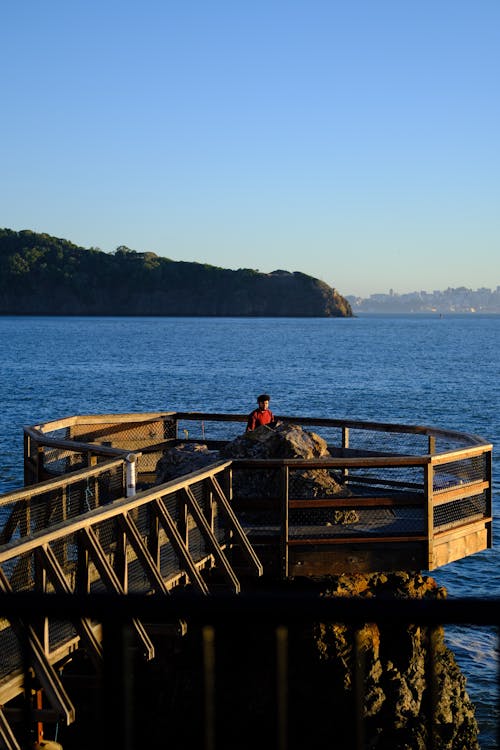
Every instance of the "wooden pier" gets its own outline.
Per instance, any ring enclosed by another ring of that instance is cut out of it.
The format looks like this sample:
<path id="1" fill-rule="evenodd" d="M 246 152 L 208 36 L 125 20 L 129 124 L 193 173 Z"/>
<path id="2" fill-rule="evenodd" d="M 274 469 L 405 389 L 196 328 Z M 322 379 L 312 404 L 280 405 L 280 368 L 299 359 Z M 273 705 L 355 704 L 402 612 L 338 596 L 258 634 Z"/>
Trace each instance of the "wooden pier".
<path id="1" fill-rule="evenodd" d="M 321 435 L 329 445 L 329 459 L 217 460 L 208 467 L 160 485 L 155 483 L 157 463 L 169 448 L 181 443 L 202 443 L 215 450 L 243 432 L 245 419 L 242 415 L 160 412 L 143 414 L 77 416 L 24 428 L 25 487 L 0 497 L 0 593 L 25 592 L 79 596 L 98 593 L 117 595 L 156 593 L 167 596 L 186 587 L 205 596 L 223 590 L 238 594 L 252 578 L 266 575 L 269 580 L 319 576 L 346 571 L 430 570 L 491 547 L 492 508 L 491 487 L 491 445 L 477 436 L 426 427 L 298 417 L 279 417 Z M 25 689 L 25 670 L 19 644 L 27 641 L 32 655 L 33 682 L 50 707 L 42 715 L 59 717 L 70 724 L 76 714 L 59 668 L 77 648 L 84 648 L 97 665 L 102 659 L 101 623 L 84 618 L 62 623 L 40 615 L 35 625 L 2 617 L 0 595 L 0 748 L 20 750 L 12 703 Z M 297 478 L 311 468 L 329 471 L 346 491 L 334 497 L 301 498 Z M 265 472 L 279 489 L 273 497 L 245 496 L 235 491 L 252 472 Z M 146 623 L 134 618 L 134 632 L 146 659 L 154 657 L 154 645 Z M 351 523 L 335 523 L 338 513 L 351 512 Z M 181 633 L 186 624 L 180 619 L 171 625 Z"/>

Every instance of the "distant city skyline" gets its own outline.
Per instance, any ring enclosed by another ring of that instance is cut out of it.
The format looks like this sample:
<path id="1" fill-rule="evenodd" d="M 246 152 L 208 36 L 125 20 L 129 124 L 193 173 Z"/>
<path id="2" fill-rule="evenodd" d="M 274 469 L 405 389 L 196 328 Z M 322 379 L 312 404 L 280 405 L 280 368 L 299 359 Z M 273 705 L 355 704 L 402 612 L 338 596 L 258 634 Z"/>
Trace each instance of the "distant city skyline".
<path id="1" fill-rule="evenodd" d="M 495 287 L 500 281 L 500 99 L 496 94 L 500 69 L 500 3 L 494 0 L 407 4 L 394 0 L 354 0 L 350 3 L 273 1 L 164 3 L 159 0 L 87 0 L 85 4 L 28 0 L 2 9 L 3 34 L 0 56 L 2 87 L 0 226 L 47 233 L 110 252 L 120 245 L 173 258 L 224 267 L 300 271 L 324 280 L 345 296 L 460 287 Z"/>
<path id="2" fill-rule="evenodd" d="M 422 290 L 399 294 L 393 290 L 388 293 L 377 293 L 364 297 L 346 295 L 352 307 L 354 313 L 362 312 L 371 313 L 377 312 L 384 313 L 420 313 L 424 312 L 453 313 L 477 313 L 500 314 L 500 285 L 493 288 L 484 287 L 473 289 L 465 287 L 451 288 L 430 291 Z"/>

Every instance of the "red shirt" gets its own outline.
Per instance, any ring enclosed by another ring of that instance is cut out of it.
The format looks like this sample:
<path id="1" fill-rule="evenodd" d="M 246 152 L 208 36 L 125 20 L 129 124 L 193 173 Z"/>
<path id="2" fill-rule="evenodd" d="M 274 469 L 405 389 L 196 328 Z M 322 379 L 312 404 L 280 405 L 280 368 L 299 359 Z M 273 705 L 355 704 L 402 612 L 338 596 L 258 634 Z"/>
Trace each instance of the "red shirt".
<path id="1" fill-rule="evenodd" d="M 270 409 L 263 409 L 257 408 L 249 415 L 248 420 L 247 427 L 247 431 L 250 431 L 261 425 L 265 425 L 270 423 L 274 421 L 274 417 Z"/>

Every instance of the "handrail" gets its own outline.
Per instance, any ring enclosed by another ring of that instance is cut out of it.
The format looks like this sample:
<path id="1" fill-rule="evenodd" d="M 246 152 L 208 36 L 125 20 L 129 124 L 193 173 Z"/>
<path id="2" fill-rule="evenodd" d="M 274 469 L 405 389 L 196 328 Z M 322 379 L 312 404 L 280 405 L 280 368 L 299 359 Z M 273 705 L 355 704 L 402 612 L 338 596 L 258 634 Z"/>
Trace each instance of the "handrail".
<path id="1" fill-rule="evenodd" d="M 47 438 L 44 431 L 60 429 L 64 427 L 77 425 L 104 424 L 115 421 L 124 424 L 128 422 L 146 422 L 163 418 L 171 420 L 204 421 L 212 421 L 246 423 L 247 416 L 239 414 L 172 411 L 163 412 L 97 415 L 79 415 L 42 423 L 29 427 L 25 427 L 24 431 L 30 431 L 39 439 L 41 435 Z M 427 425 L 417 425 L 394 423 L 383 423 L 360 420 L 336 419 L 331 418 L 278 415 L 276 419 L 301 425 L 368 430 L 382 432 L 408 434 L 417 434 L 428 436 L 451 438 L 466 442 L 470 445 L 486 446 L 491 444 L 485 439 L 478 435 Z"/>
<path id="2" fill-rule="evenodd" d="M 238 544 L 248 575 L 260 576 L 263 572 L 262 564 L 249 543 L 224 493 L 230 461 L 225 460 L 128 497 L 122 497 L 110 503 L 33 531 L 27 526 L 23 535 L 0 545 L 0 601 L 16 589 L 47 595 L 90 595 L 104 587 L 108 595 L 128 596 L 131 590 L 167 595 L 182 582 L 188 581 L 199 594 L 208 594 L 211 586 L 200 573 L 207 567 L 219 571 L 218 587 L 223 581 L 233 593 L 240 593 L 241 583 L 228 554 L 233 544 Z M 50 671 L 50 663 L 61 659 L 75 647 L 75 635 L 71 633 L 55 647 L 50 640 L 48 623 L 41 631 L 40 639 L 44 668 Z M 98 658 L 101 649 L 99 633 L 94 636 L 89 623 L 78 621 L 73 626 Z M 0 675 L 0 701 L 9 700 L 23 688 L 11 673 Z M 136 621 L 134 627 L 148 657 L 154 656 L 152 644 L 141 623 Z M 1 612 L 0 650 L 10 647 L 11 639 Z M 45 491 L 50 484 L 61 484 L 61 479 L 44 483 Z M 165 567 L 166 558 L 177 560 Z M 224 479 L 221 485 L 216 477 Z"/>
<path id="3" fill-rule="evenodd" d="M 0 546 L 0 565 L 13 558 L 27 553 L 38 547 L 60 539 L 97 523 L 109 520 L 147 505 L 153 500 L 164 497 L 197 482 L 202 481 L 222 471 L 231 465 L 231 461 L 221 461 L 208 467 L 186 475 L 180 479 L 174 479 L 150 489 L 142 491 L 130 498 L 124 497 L 104 506 L 100 506 L 80 515 L 76 518 L 70 519 L 51 526 L 49 530 L 43 529 L 27 537 L 15 540 Z"/>
<path id="4" fill-rule="evenodd" d="M 94 477 L 124 464 L 122 459 L 116 459 L 107 461 L 91 467 L 76 470 L 65 474 L 58 478 L 48 479 L 33 485 L 29 485 L 9 492 L 0 496 L 0 507 L 17 501 L 31 499 L 44 494 L 48 491 L 54 490 L 77 483 L 83 479 Z M 124 452 L 127 454 L 131 452 Z"/>

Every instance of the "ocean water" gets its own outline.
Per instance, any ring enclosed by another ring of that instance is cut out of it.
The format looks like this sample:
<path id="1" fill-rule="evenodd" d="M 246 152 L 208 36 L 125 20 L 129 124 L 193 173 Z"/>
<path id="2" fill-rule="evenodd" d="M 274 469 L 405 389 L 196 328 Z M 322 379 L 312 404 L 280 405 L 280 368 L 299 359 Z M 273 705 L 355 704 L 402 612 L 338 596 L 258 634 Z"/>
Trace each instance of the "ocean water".
<path id="1" fill-rule="evenodd" d="M 111 318 L 0 317 L 0 423 L 0 494 L 22 485 L 23 425 L 76 414 L 169 410 L 247 413 L 254 408 L 256 394 L 265 391 L 272 395 L 271 407 L 276 415 L 316 416 L 432 425 L 477 434 L 500 445 L 500 316 L 364 316 L 352 319 Z M 497 720 L 496 690 L 498 646 L 495 633 L 479 628 L 450 628 L 447 637 L 467 678 L 468 691 L 476 706 L 483 750 L 494 749 Z M 433 571 L 434 578 L 448 589 L 448 596 L 500 596 L 499 552 L 494 523 L 494 548 Z M 494 515 L 499 509 L 498 457 L 494 451 Z"/>

